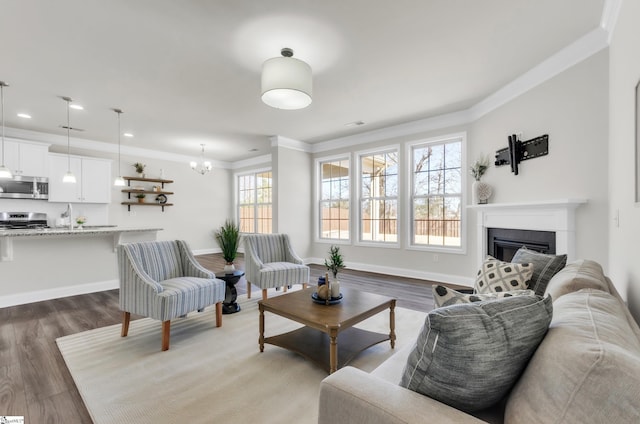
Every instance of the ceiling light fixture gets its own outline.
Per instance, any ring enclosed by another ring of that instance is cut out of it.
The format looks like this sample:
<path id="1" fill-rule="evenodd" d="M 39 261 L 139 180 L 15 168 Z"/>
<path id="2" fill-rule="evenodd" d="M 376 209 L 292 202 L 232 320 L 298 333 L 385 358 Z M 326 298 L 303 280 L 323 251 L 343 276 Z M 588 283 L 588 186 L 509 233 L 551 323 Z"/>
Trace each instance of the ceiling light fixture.
<path id="1" fill-rule="evenodd" d="M 210 161 L 205 161 L 204 158 L 204 148 L 205 144 L 201 144 L 202 148 L 201 152 L 201 156 L 200 163 L 198 163 L 195 161 L 191 161 L 190 164 L 191 169 L 203 175 L 208 172 L 212 171 L 212 165 Z"/>
<path id="2" fill-rule="evenodd" d="M 72 99 L 68 97 L 61 97 L 66 102 L 67 122 L 67 127 L 66 125 L 67 133 L 67 147 L 68 163 L 68 170 L 63 177 L 63 183 L 76 183 L 76 179 L 75 175 L 71 172 L 70 165 L 70 131 L 71 127 L 70 122 L 70 103 Z"/>
<path id="3" fill-rule="evenodd" d="M 5 164 L 4 159 L 5 161 L 5 135 L 4 112 L 4 87 L 8 87 L 8 84 L 0 80 L 0 87 L 1 119 L 1 123 L 2 151 L 2 160 L 0 168 L 0 179 L 9 179 L 14 178 L 9 168 Z"/>
<path id="4" fill-rule="evenodd" d="M 31 115 L 24 113 L 18 113 L 17 116 L 21 118 L 27 119 L 31 119 L 32 117 Z"/>
<path id="5" fill-rule="evenodd" d="M 262 70 L 261 84 L 262 88 L 262 101 L 269 106 L 280 109 L 290 110 L 301 109 L 310 105 L 312 101 L 312 72 L 311 68 L 307 63 L 293 57 L 293 50 L 289 48 L 283 48 L 281 51 L 282 57 L 277 57 L 269 59 L 263 63 Z"/>
<path id="6" fill-rule="evenodd" d="M 122 176 L 121 171 L 121 140 L 120 133 L 121 135 L 120 119 L 120 115 L 124 112 L 120 109 L 114 108 L 113 111 L 117 114 L 118 126 L 118 177 L 114 181 L 114 186 L 125 186 L 125 181 Z"/>
<path id="7" fill-rule="evenodd" d="M 134 137 L 135 136 L 131 133 L 126 132 L 126 133 L 123 134 L 123 136 L 130 138 Z"/>

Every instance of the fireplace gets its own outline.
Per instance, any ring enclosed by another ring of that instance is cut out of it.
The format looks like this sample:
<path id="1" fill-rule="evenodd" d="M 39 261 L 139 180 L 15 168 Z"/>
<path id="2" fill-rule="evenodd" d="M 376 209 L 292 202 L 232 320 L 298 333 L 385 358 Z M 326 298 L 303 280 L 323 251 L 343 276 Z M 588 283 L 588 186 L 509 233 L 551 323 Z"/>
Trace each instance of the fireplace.
<path id="1" fill-rule="evenodd" d="M 518 249 L 524 246 L 529 249 L 543 253 L 556 254 L 556 235 L 554 231 L 545 231 L 514 229 L 498 228 L 487 228 L 487 253 L 492 256 L 500 260 L 508 262 L 512 259 Z"/>
<path id="2" fill-rule="evenodd" d="M 542 202 L 501 204 L 497 203 L 481 205 L 470 205 L 469 208 L 477 212 L 477 261 L 478 269 L 490 251 L 488 240 L 488 229 L 528 230 L 535 232 L 547 232 L 553 234 L 553 242 L 549 244 L 548 253 L 561 254 L 567 254 L 569 261 L 574 260 L 576 256 L 575 211 L 579 206 L 588 202 L 584 199 L 564 199 L 560 200 Z M 510 244 L 497 248 L 508 251 L 501 254 L 513 255 L 521 245 L 521 240 L 517 240 L 517 245 Z M 534 247 L 538 242 L 534 240 L 530 248 L 537 250 L 544 250 L 546 246 Z"/>

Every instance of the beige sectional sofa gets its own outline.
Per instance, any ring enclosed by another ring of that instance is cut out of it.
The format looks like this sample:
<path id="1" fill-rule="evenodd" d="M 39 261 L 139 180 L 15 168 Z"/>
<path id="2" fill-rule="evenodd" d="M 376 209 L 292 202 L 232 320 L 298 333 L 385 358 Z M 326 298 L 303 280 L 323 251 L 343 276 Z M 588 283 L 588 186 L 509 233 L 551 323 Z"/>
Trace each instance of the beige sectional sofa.
<path id="1" fill-rule="evenodd" d="M 551 279 L 545 293 L 553 298 L 553 319 L 546 335 L 513 388 L 501 402 L 490 409 L 469 414 L 428 397 L 404 388 L 398 384 L 412 346 L 408 346 L 392 356 L 373 372 L 367 373 L 352 367 L 346 367 L 324 379 L 321 385 L 318 422 L 322 424 L 442 423 L 609 423 L 640 423 L 640 329 L 609 279 L 605 277 L 600 264 L 587 260 L 580 260 L 569 264 Z"/>

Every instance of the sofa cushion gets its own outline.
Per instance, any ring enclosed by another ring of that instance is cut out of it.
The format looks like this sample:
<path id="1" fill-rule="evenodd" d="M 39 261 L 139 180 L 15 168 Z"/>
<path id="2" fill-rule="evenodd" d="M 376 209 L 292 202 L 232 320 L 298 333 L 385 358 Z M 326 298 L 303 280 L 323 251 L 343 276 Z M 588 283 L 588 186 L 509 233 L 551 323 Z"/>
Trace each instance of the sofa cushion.
<path id="1" fill-rule="evenodd" d="M 508 399 L 505 415 L 505 423 L 636 423 L 640 422 L 640 342 L 627 318 L 622 302 L 610 294 L 600 290 L 585 289 L 562 296 L 554 302 L 554 316 L 548 332 Z"/>
<path id="2" fill-rule="evenodd" d="M 601 266 L 596 261 L 581 259 L 568 264 L 551 279 L 547 287 L 546 292 L 555 300 L 566 294 L 585 288 L 591 288 L 609 292 L 608 285 Z"/>
<path id="3" fill-rule="evenodd" d="M 512 262 L 519 263 L 531 263 L 533 266 L 533 274 L 529 285 L 529 289 L 534 290 L 537 295 L 544 295 L 547 286 L 551 278 L 566 265 L 567 258 L 566 254 L 559 255 L 545 254 L 528 249 L 524 246 L 517 251 L 512 259 Z"/>
<path id="4" fill-rule="evenodd" d="M 538 296 L 516 296 L 490 301 L 454 305 L 433 310 L 428 315 L 405 367 L 400 384 L 406 387 L 459 409 L 473 411 L 487 408 L 502 399 L 512 386 L 546 332 L 552 315 L 552 299 Z"/>
<path id="5" fill-rule="evenodd" d="M 478 302 L 488 300 L 492 300 L 519 295 L 527 295 L 532 296 L 536 294 L 531 290 L 515 290 L 503 292 L 480 294 L 472 294 L 462 293 L 447 287 L 440 285 L 432 285 L 432 290 L 434 302 L 436 307 L 441 307 L 464 303 Z"/>
<path id="6" fill-rule="evenodd" d="M 484 262 L 477 274 L 476 280 L 474 288 L 476 293 L 482 294 L 493 292 L 500 292 L 514 290 L 526 290 L 533 273 L 533 266 L 530 264 L 519 264 L 500 261 L 490 256 Z"/>

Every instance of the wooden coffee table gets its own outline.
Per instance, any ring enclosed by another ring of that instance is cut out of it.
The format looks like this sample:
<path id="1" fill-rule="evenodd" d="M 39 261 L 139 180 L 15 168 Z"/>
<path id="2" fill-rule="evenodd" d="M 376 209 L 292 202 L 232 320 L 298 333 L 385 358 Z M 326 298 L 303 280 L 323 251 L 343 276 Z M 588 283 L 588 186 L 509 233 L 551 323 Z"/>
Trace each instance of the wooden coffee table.
<path id="1" fill-rule="evenodd" d="M 346 365 L 359 353 L 376 344 L 390 340 L 391 348 L 395 347 L 395 310 L 396 299 L 360 291 L 342 288 L 343 299 L 340 303 L 328 306 L 314 303 L 310 297 L 317 288 L 313 287 L 259 301 L 259 342 L 260 352 L 264 352 L 264 344 L 268 343 L 293 351 L 314 362 L 331 373 Z M 287 333 L 264 338 L 265 322 L 265 311 L 290 319 L 305 326 Z M 383 334 L 352 327 L 356 324 L 389 308 L 390 317 L 388 334 Z"/>

